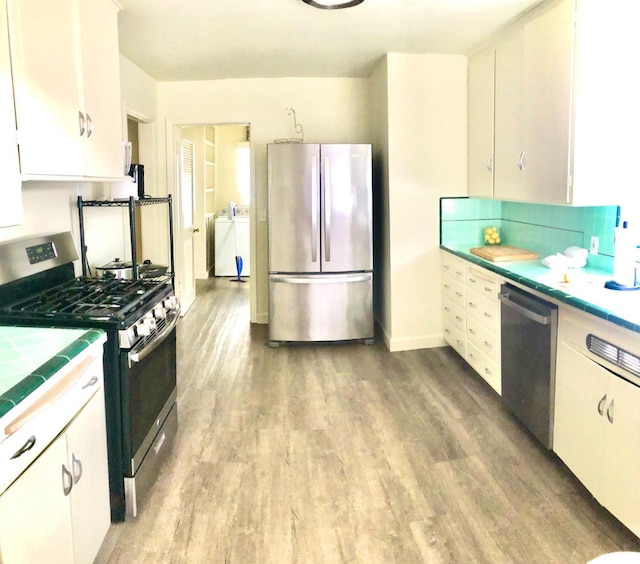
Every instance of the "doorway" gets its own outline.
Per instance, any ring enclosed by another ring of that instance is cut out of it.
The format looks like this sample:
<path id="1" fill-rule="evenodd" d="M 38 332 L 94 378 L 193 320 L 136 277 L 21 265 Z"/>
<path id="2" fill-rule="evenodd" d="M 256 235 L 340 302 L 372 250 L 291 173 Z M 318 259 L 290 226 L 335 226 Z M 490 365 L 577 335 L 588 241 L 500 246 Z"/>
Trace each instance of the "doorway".
<path id="1" fill-rule="evenodd" d="M 179 236 L 184 241 L 176 241 L 177 257 L 182 282 L 178 284 L 183 292 L 193 283 L 197 293 L 196 279 L 206 279 L 216 275 L 216 219 L 227 220 L 231 215 L 228 208 L 235 206 L 242 212 L 243 218 L 234 228 L 241 225 L 246 232 L 246 243 L 251 241 L 251 229 L 249 218 L 251 183 L 251 157 L 249 124 L 186 124 L 172 123 L 168 135 L 173 135 L 174 154 L 173 158 L 175 186 L 174 199 L 176 206 L 175 214 Z M 180 144 L 185 139 L 193 144 L 193 181 L 189 191 L 192 197 L 193 213 L 192 230 L 190 234 L 183 221 L 184 212 L 181 208 L 188 200 L 183 193 L 186 186 L 181 177 Z M 247 282 L 250 271 L 250 245 L 247 244 L 245 256 L 240 257 L 241 270 L 234 269 L 234 277 Z M 192 235 L 193 263 L 185 264 L 190 258 L 185 245 Z M 235 237 L 233 243 L 234 259 L 238 255 Z"/>

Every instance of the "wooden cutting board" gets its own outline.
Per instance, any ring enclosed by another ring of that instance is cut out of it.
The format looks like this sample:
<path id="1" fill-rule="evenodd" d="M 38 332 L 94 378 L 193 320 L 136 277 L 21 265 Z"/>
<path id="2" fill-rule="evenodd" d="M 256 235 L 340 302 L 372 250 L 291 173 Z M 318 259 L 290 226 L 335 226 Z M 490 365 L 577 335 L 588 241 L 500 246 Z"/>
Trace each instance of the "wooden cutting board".
<path id="1" fill-rule="evenodd" d="M 524 249 L 506 245 L 492 245 L 488 246 L 471 248 L 470 252 L 473 254 L 490 261 L 495 262 L 499 262 L 516 261 L 537 259 L 539 256 L 538 254 Z"/>

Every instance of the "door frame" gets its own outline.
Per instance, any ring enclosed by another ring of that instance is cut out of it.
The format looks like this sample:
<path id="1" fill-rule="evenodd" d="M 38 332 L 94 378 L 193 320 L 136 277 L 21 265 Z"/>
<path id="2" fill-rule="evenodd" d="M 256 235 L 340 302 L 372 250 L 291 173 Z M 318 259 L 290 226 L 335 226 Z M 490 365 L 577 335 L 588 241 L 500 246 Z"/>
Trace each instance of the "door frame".
<path id="1" fill-rule="evenodd" d="M 179 225 L 182 211 L 180 188 L 176 181 L 177 177 L 175 153 L 176 142 L 178 138 L 177 129 L 184 127 L 239 125 L 246 125 L 251 133 L 251 120 L 233 121 L 234 120 L 203 119 L 196 120 L 190 119 L 166 118 L 166 166 L 167 192 L 172 195 L 174 204 L 173 215 L 174 225 Z M 250 197 L 252 203 L 250 207 L 250 269 L 253 279 L 249 286 L 250 310 L 250 323 L 258 323 L 257 314 L 257 285 L 255 281 L 257 275 L 256 248 L 257 231 L 256 212 L 254 202 L 256 202 L 255 172 L 255 150 L 253 144 L 252 136 L 250 134 Z M 183 271 L 183 260 L 181 249 L 180 253 L 176 252 L 176 271 Z M 174 248 L 178 251 L 178 245 L 174 244 Z"/>

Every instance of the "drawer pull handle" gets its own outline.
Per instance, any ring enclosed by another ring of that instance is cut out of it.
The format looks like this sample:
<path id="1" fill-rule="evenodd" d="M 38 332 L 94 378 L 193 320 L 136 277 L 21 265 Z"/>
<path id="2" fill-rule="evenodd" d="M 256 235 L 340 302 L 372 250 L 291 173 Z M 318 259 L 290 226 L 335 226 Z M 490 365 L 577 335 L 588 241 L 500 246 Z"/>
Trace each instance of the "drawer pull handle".
<path id="1" fill-rule="evenodd" d="M 485 315 L 483 316 L 487 318 L 491 318 L 494 317 L 490 314 L 486 312 L 482 315 Z"/>
<path id="2" fill-rule="evenodd" d="M 487 375 L 491 376 L 493 375 L 492 371 L 485 367 L 484 371 Z"/>
<path id="3" fill-rule="evenodd" d="M 485 286 L 484 289 L 484 290 L 488 292 L 492 292 L 494 290 L 490 287 Z"/>
<path id="4" fill-rule="evenodd" d="M 469 353 L 469 357 L 473 360 L 476 360 L 476 358 L 473 353 Z"/>
<path id="5" fill-rule="evenodd" d="M 473 284 L 477 283 L 476 282 L 476 280 L 472 278 L 468 278 L 468 281 Z"/>
<path id="6" fill-rule="evenodd" d="M 444 330 L 446 334 L 450 334 L 450 330 L 447 328 Z"/>
<path id="7" fill-rule="evenodd" d="M 444 311 L 449 312 L 450 310 L 448 306 L 445 306 L 444 309 Z"/>
<path id="8" fill-rule="evenodd" d="M 472 302 L 468 302 L 469 307 L 474 308 L 478 307 L 477 306 L 476 304 Z"/>
<path id="9" fill-rule="evenodd" d="M 442 285 L 444 286 L 444 288 L 448 289 L 451 287 L 447 284 Z"/>
<path id="10" fill-rule="evenodd" d="M 36 437 L 32 435 L 25 443 L 25 444 L 16 451 L 11 458 L 12 460 L 17 458 L 21 456 L 30 450 L 35 446 L 36 442 Z"/>
<path id="11" fill-rule="evenodd" d="M 606 400 L 607 396 L 607 394 L 605 394 L 598 403 L 597 408 L 599 415 L 602 416 L 604 415 L 604 404 Z"/>
<path id="12" fill-rule="evenodd" d="M 469 331 L 470 334 L 475 335 L 476 333 L 474 329 L 470 328 Z"/>
<path id="13" fill-rule="evenodd" d="M 612 425 L 614 421 L 614 399 L 612 399 L 607 409 L 607 418 Z"/>
<path id="14" fill-rule="evenodd" d="M 82 389 L 86 389 L 95 385 L 98 381 L 99 380 L 97 376 L 95 375 L 93 375 L 89 381 L 82 386 Z"/>
<path id="15" fill-rule="evenodd" d="M 458 292 L 456 292 L 456 296 L 461 297 L 462 297 L 462 293 Z"/>
<path id="16" fill-rule="evenodd" d="M 456 318 L 458 321 L 462 321 L 462 318 L 460 316 L 456 316 Z"/>
<path id="17" fill-rule="evenodd" d="M 489 342 L 485 340 L 484 343 L 487 348 L 492 348 L 492 344 Z"/>

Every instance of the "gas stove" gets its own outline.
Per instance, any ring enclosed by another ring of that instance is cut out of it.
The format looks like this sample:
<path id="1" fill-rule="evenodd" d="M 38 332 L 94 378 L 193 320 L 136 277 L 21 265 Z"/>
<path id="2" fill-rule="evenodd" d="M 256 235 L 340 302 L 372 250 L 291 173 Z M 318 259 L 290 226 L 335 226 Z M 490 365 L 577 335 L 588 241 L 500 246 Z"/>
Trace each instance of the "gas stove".
<path id="1" fill-rule="evenodd" d="M 107 335 L 103 359 L 110 489 L 112 521 L 122 521 L 126 517 L 135 517 L 151 486 L 164 458 L 169 454 L 177 429 L 176 330 L 181 311 L 169 277 L 134 279 L 76 277 L 74 263 L 79 258 L 71 234 L 67 232 L 0 243 L 0 323 L 21 326 L 53 326 L 103 329 Z"/>
<path id="2" fill-rule="evenodd" d="M 96 278 L 77 278 L 50 289 L 17 301 L 4 308 L 3 311 L 15 313 L 20 312 L 50 316 L 54 316 L 58 319 L 71 320 L 87 318 L 98 321 L 113 321 L 122 322 L 130 312 L 145 308 L 147 304 L 160 294 L 168 293 L 167 284 L 145 280 L 131 280 Z"/>

